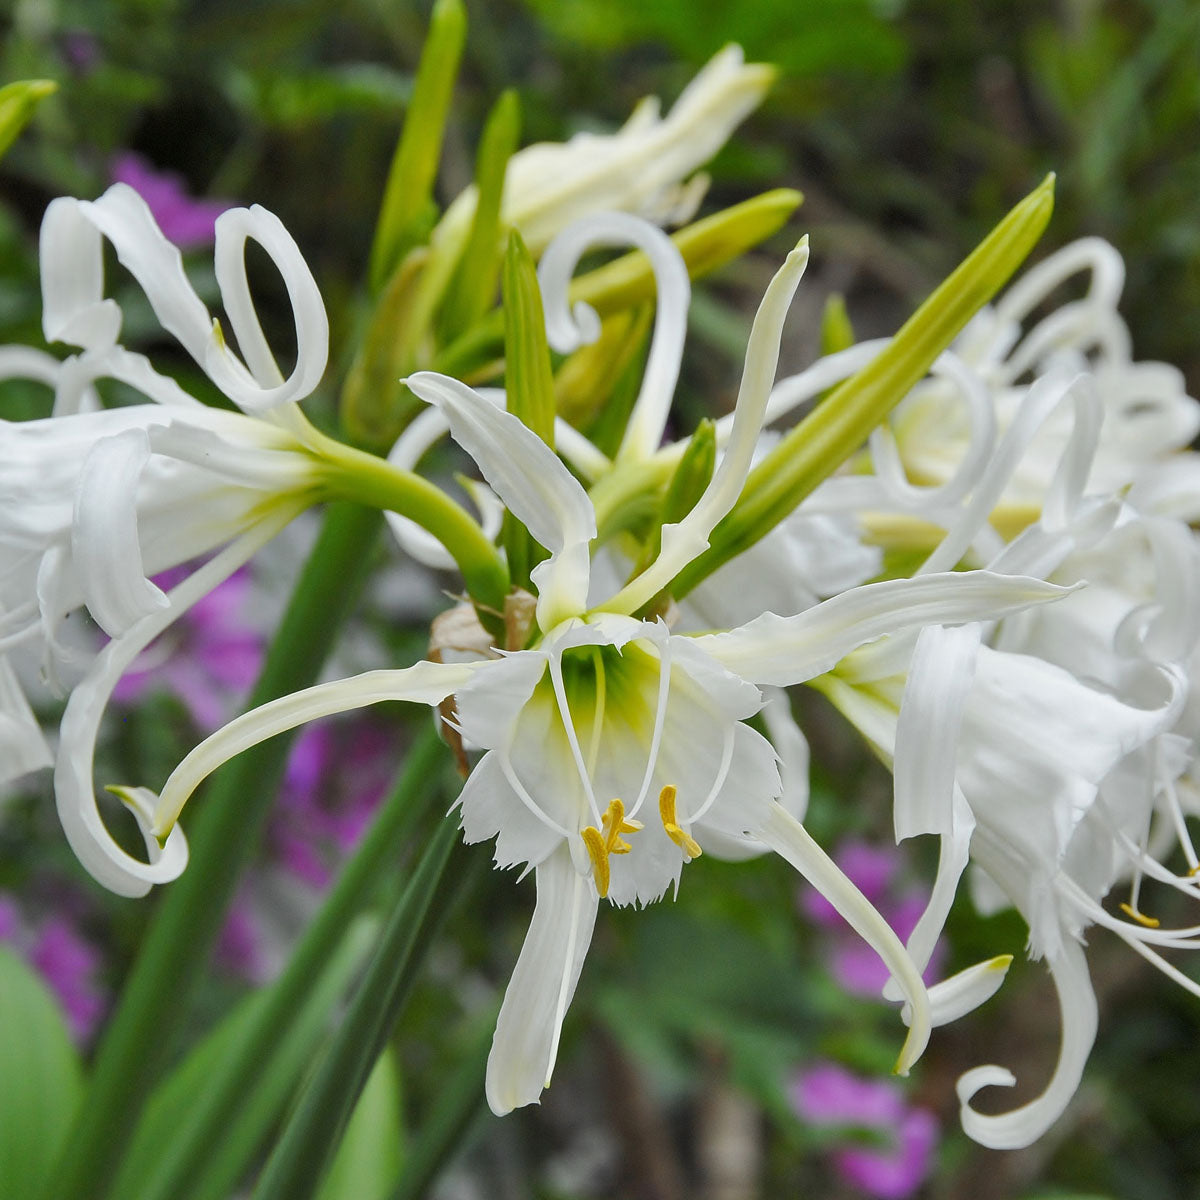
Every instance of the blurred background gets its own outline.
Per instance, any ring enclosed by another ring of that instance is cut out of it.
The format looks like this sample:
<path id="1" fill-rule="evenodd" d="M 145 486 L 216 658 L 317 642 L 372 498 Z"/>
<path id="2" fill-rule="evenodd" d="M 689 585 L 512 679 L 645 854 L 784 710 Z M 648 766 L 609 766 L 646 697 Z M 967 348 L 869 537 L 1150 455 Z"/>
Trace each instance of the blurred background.
<path id="1" fill-rule="evenodd" d="M 788 245 L 809 231 L 814 260 L 793 312 L 781 370 L 798 370 L 817 356 L 826 297 L 841 294 L 858 337 L 891 333 L 997 220 L 1048 171 L 1058 172 L 1057 210 L 1035 259 L 1086 233 L 1112 240 L 1129 267 L 1123 310 L 1138 358 L 1171 361 L 1200 389 L 1200 6 L 1192 0 L 1003 0 L 967 5 L 952 0 L 466 0 L 471 24 L 441 171 L 443 204 L 470 181 L 481 121 L 504 87 L 520 93 L 524 144 L 617 127 L 647 93 L 669 105 L 698 68 L 728 40 L 781 69 L 774 91 L 713 163 L 706 212 L 781 185 L 802 190 L 806 202 L 778 239 L 698 286 L 680 403 L 691 413 L 731 404 L 753 305 Z M 1088 951 L 1101 1003 L 1101 1037 L 1070 1113 L 1036 1147 L 1010 1154 L 979 1149 L 958 1131 L 953 1079 L 983 1061 L 1012 1066 L 1028 1096 L 1047 1078 L 1057 1046 L 1058 1012 L 1042 969 L 1023 960 L 1024 929 L 1016 918 L 981 919 L 961 900 L 941 954 L 945 970 L 1003 951 L 1019 956 L 1002 993 L 971 1019 L 939 1033 L 910 1080 L 890 1077 L 901 1028 L 845 929 L 775 860 L 732 867 L 702 859 L 689 869 L 676 904 L 602 914 L 553 1085 L 541 1106 L 499 1121 L 473 1107 L 462 1115 L 466 1145 L 432 1193 L 441 1197 L 560 1200 L 790 1197 L 1185 1198 L 1200 1195 L 1200 1004 L 1097 932 Z M 45 76 L 61 86 L 0 164 L 0 339 L 41 346 L 36 229 L 55 195 L 95 196 L 118 177 L 158 194 L 202 297 L 212 302 L 211 213 L 230 203 L 261 203 L 282 217 L 314 270 L 332 320 L 332 371 L 316 406 L 327 418 L 364 317 L 361 286 L 379 202 L 427 23 L 429 5 L 398 0 L 0 0 L 0 81 Z M 299 741 L 261 863 L 231 919 L 195 1021 L 198 1033 L 235 997 L 268 978 L 370 815 L 416 733 L 403 714 L 383 712 L 309 733 Z M 150 905 L 113 900 L 91 885 L 57 833 L 46 779 L 33 776 L 5 799 L 0 827 L 0 938 L 18 947 L 58 992 L 79 1043 L 91 1045 L 135 948 Z M 113 777 L 156 781 L 205 732 L 233 713 L 250 685 L 287 575 L 304 551 L 303 529 L 195 611 L 172 649 L 188 669 L 152 667 L 130 678 L 100 752 Z M 484 846 L 474 893 L 449 919 L 395 1042 L 396 1121 L 418 1124 L 478 1061 L 478 1043 L 527 927 L 533 887 L 487 870 Z M 811 828 L 903 933 L 932 871 L 922 852 L 890 849 L 889 782 L 816 696 L 797 697 L 815 753 Z M 382 573 L 343 652 L 349 668 L 407 662 L 422 654 L 438 583 L 400 563 Z M 124 341 L 172 359 L 148 307 L 129 290 Z M 49 411 L 39 389 L 8 384 L 0 394 L 0 416 L 27 418 Z M 264 312 L 290 337 L 290 310 L 278 281 L 263 273 Z M 451 771 L 430 774 L 430 823 L 456 794 Z M 207 399 L 209 383 L 179 356 L 178 378 Z"/>

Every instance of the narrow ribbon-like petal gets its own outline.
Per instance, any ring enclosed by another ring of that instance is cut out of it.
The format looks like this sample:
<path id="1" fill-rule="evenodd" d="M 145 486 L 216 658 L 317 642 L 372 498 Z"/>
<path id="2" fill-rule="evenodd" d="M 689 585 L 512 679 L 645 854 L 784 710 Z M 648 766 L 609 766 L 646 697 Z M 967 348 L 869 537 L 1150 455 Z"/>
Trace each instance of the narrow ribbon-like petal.
<path id="1" fill-rule="evenodd" d="M 931 624 L 951 624 L 996 618 L 1067 595 L 1070 590 L 1027 577 L 974 571 L 886 581 L 856 587 L 789 618 L 766 613 L 738 629 L 695 639 L 700 647 L 741 676 L 755 683 L 786 686 L 822 675 L 856 647 L 887 634 Z"/>
<path id="2" fill-rule="evenodd" d="M 165 783 L 155 810 L 154 831 L 160 838 L 172 829 L 187 799 L 207 776 L 237 754 L 278 734 L 320 718 L 386 701 L 405 701 L 435 706 L 472 678 L 473 671 L 484 664 L 446 664 L 423 661 L 408 668 L 370 671 L 353 677 L 314 686 L 270 702 L 237 717 L 200 743 L 178 765 Z"/>
<path id="3" fill-rule="evenodd" d="M 1001 955 L 973 965 L 940 982 L 929 989 L 932 1023 L 935 1028 L 952 1022 L 973 1011 L 993 996 L 1003 983 L 1012 960 L 1012 955 Z"/>
<path id="4" fill-rule="evenodd" d="M 708 547 L 711 531 L 736 503 L 750 469 L 776 371 L 783 322 L 809 259 L 807 236 L 791 252 L 770 283 L 754 319 L 748 343 L 742 379 L 735 410 L 733 428 L 716 472 L 698 501 L 681 522 L 663 526 L 660 553 L 653 563 L 601 608 L 608 611 L 633 613 L 667 586 L 682 569 Z"/>
<path id="5" fill-rule="evenodd" d="M 151 454 L 146 429 L 132 428 L 98 441 L 84 461 L 77 489 L 71 535 L 73 559 L 90 613 L 110 637 L 118 637 L 143 617 L 167 605 L 165 594 L 145 577 L 138 538 L 137 511 L 138 482 Z"/>
<path id="6" fill-rule="evenodd" d="M 754 832 L 766 845 L 784 858 L 825 896 L 857 933 L 876 951 L 900 986 L 909 1008 L 909 1032 L 896 1065 L 897 1074 L 906 1074 L 923 1052 L 929 1040 L 931 1015 L 927 992 L 919 972 L 894 931 L 860 891 L 810 836 L 805 828 L 778 805 L 773 805 L 764 826 Z"/>
<path id="7" fill-rule="evenodd" d="M 1082 948 L 1070 939 L 1063 939 L 1061 952 L 1048 960 L 1062 1018 L 1062 1041 L 1056 1067 L 1047 1088 L 1037 1098 L 1007 1113 L 996 1115 L 984 1115 L 972 1108 L 969 1102 L 980 1089 L 990 1086 L 1013 1086 L 1016 1081 L 1010 1070 L 997 1066 L 983 1066 L 964 1073 L 957 1082 L 963 1129 L 976 1142 L 993 1149 L 1018 1149 L 1029 1145 L 1044 1133 L 1063 1113 L 1078 1088 L 1097 1031 L 1097 1006 Z"/>
<path id="8" fill-rule="evenodd" d="M 599 901 L 589 883 L 575 871 L 565 845 L 536 868 L 537 899 L 532 922 L 504 998 L 487 1066 L 486 1093 L 489 1106 L 498 1116 L 538 1100 L 543 1089 L 549 1084 L 555 1063 L 563 1019 L 573 995 L 592 935 Z"/>

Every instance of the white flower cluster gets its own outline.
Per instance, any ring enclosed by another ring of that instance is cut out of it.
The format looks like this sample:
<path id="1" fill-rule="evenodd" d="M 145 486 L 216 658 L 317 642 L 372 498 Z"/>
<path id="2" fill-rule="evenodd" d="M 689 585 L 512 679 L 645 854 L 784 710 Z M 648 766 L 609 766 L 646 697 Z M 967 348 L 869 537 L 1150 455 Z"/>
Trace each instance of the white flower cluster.
<path id="1" fill-rule="evenodd" d="M 1185 448 L 1200 426 L 1200 409 L 1168 366 L 1135 363 L 1117 307 L 1123 268 L 1111 246 L 1084 241 L 1047 260 L 977 318 L 876 432 L 853 472 L 828 479 L 790 516 L 675 606 L 658 604 L 738 503 L 768 424 L 873 360 L 886 343 L 861 344 L 775 383 L 784 317 L 809 255 L 802 240 L 769 285 L 752 327 L 735 413 L 717 424 L 718 462 L 683 515 L 656 528 L 652 548 L 601 536 L 598 495 L 617 473 L 663 479 L 685 458 L 686 444 L 662 444 L 680 363 L 689 296 L 687 272 L 668 238 L 640 217 L 611 212 L 568 223 L 541 258 L 549 340 L 565 353 L 599 332 L 594 312 L 569 309 L 566 289 L 579 258 L 596 243 L 640 245 L 655 266 L 660 306 L 643 385 L 613 460 L 561 421 L 558 454 L 491 395 L 426 371 L 406 382 L 431 409 L 397 444 L 392 465 L 408 469 L 446 431 L 479 467 L 484 513 L 501 504 L 547 554 L 532 570 L 532 637 L 500 648 L 476 637 L 471 652 L 313 687 L 243 715 L 194 749 L 158 793 L 119 788 L 145 834 L 148 862 L 118 848 L 98 814 L 91 749 L 108 694 L 137 651 L 319 494 L 321 445 L 294 403 L 315 388 L 325 364 L 328 328 L 312 277 L 280 223 L 261 209 L 233 210 L 218 222 L 216 275 L 244 363 L 230 351 L 143 204 L 120 185 L 95 202 L 57 201 L 45 218 L 43 261 L 46 334 L 81 351 L 64 362 L 11 349 L 0 370 L 39 377 L 56 388 L 54 417 L 0 426 L 0 780 L 50 759 L 3 653 L 39 640 L 52 673 L 61 615 L 83 604 L 112 639 L 73 692 L 62 724 L 55 783 L 61 821 L 81 861 L 106 885 L 131 896 L 178 875 L 187 862 L 177 817 L 199 781 L 235 753 L 301 722 L 386 699 L 444 707 L 476 760 L 456 806 L 466 841 L 495 840 L 496 865 L 535 871 L 538 903 L 500 1013 L 486 1087 L 495 1112 L 537 1101 L 554 1068 L 559 1036 L 602 903 L 648 905 L 680 885 L 684 866 L 705 852 L 735 858 L 773 849 L 824 892 L 887 963 L 910 1030 L 898 1069 L 917 1060 L 934 1026 L 976 1008 L 1001 986 L 1008 959 L 1000 954 L 930 988 L 920 978 L 968 864 L 980 903 L 1015 906 L 1029 925 L 1031 954 L 1047 961 L 1062 1003 L 1064 1034 L 1059 1064 L 1042 1096 L 1008 1114 L 984 1117 L 969 1105 L 978 1088 L 1014 1082 L 1002 1067 L 978 1067 L 959 1082 L 966 1130 L 987 1146 L 1027 1145 L 1060 1115 L 1077 1086 L 1096 1031 L 1096 1008 L 1080 938 L 1102 924 L 1193 992 L 1200 988 L 1161 955 L 1200 940 L 1200 928 L 1163 928 L 1140 904 L 1143 880 L 1189 895 L 1200 890 L 1186 819 L 1196 811 L 1194 674 L 1200 630 L 1200 554 L 1189 522 L 1200 517 L 1200 466 Z M 807 747 L 781 689 L 803 682 L 822 690 L 894 768 L 896 836 L 936 835 L 942 848 L 928 908 L 906 946 L 805 830 Z M 585 168 L 622 165 L 645 186 L 612 199 L 638 211 L 676 208 L 678 183 L 712 148 L 673 156 L 664 174 L 642 179 L 639 167 L 727 95 L 723 130 L 737 121 L 764 83 L 729 53 L 696 82 L 665 122 L 645 112 L 611 141 L 574 143 L 560 152 L 564 188 Z M 101 237 L 110 240 L 167 328 L 240 412 L 207 409 L 118 343 L 121 312 L 103 293 Z M 247 235 L 271 252 L 291 293 L 299 352 L 292 376 L 283 380 L 251 305 L 241 253 Z M 165 598 L 146 576 L 214 549 L 218 554 Z M 101 410 L 90 386 L 104 377 L 132 384 L 148 403 Z M 1088 292 L 1032 324 L 1029 317 L 1063 281 L 1087 269 Z M 441 562 L 431 531 L 398 521 L 397 542 Z M 892 571 L 893 550 L 925 549 L 916 570 Z M 510 203 L 528 204 L 538 191 L 519 175 Z M 1118 882 L 1130 891 L 1117 913 L 1101 903 Z"/>

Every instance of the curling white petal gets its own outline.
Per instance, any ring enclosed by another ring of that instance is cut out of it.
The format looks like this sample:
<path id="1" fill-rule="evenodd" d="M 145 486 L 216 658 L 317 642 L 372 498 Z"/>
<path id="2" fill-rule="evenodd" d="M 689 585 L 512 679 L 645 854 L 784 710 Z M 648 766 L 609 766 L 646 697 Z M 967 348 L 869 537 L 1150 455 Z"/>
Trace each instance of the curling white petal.
<path id="1" fill-rule="evenodd" d="M 43 307 L 42 326 L 47 342 L 62 341 L 86 349 L 98 349 L 115 344 L 120 332 L 123 314 L 115 301 L 104 298 L 103 248 L 99 231 L 88 218 L 80 201 L 61 196 L 48 205 L 41 224 L 39 256 Z"/>
<path id="2" fill-rule="evenodd" d="M 680 522 L 663 526 L 661 550 L 655 562 L 601 607 L 609 611 L 634 612 L 669 584 L 678 572 L 707 548 L 710 532 L 735 504 L 749 472 L 775 374 L 784 319 L 809 259 L 807 236 L 791 252 L 770 283 L 757 312 L 749 338 L 741 384 L 735 410 L 733 428 L 716 472 L 694 507 Z"/>
<path id="3" fill-rule="evenodd" d="M 788 618 L 766 613 L 734 631 L 697 637 L 696 644 L 738 674 L 756 683 L 787 686 L 827 672 L 854 648 L 887 634 L 931 624 L 950 624 L 997 618 L 1030 606 L 1055 600 L 1071 591 L 1033 578 L 974 571 L 886 581 L 859 586 Z"/>
<path id="4" fill-rule="evenodd" d="M 98 441 L 84 461 L 78 484 L 71 533 L 72 556 L 90 613 L 110 637 L 118 637 L 143 617 L 166 606 L 164 593 L 145 577 L 138 538 L 137 509 L 138 482 L 150 456 L 150 443 L 145 429 L 133 428 Z"/>
<path id="5" fill-rule="evenodd" d="M 586 217 L 564 229 L 545 251 L 537 271 L 544 301 L 548 337 L 555 349 L 565 354 L 600 332 L 594 312 L 589 317 L 580 305 L 572 315 L 567 295 L 571 277 L 582 255 L 594 246 L 631 244 L 640 248 L 650 259 L 657 291 L 656 319 L 648 358 L 639 394 L 630 416 L 617 456 L 618 460 L 646 458 L 658 448 L 666 424 L 680 368 L 690 300 L 690 284 L 684 260 L 672 242 L 656 225 L 625 213 L 609 212 Z"/>
<path id="6" fill-rule="evenodd" d="M 278 405 L 303 399 L 319 385 L 328 361 L 329 321 L 315 280 L 296 243 L 277 216 L 258 205 L 227 210 L 216 220 L 214 256 L 216 273 L 224 306 L 250 374 L 225 345 L 209 338 L 202 362 L 219 387 L 245 411 L 258 414 Z M 285 381 L 266 341 L 249 290 L 245 264 L 245 242 L 250 237 L 265 250 L 281 274 L 292 306 L 296 340 L 296 365 Z"/>
<path id="7" fill-rule="evenodd" d="M 1030 1145 L 1061 1116 L 1078 1088 L 1097 1030 L 1097 1007 L 1082 947 L 1066 938 L 1059 954 L 1048 961 L 1061 1012 L 1062 1038 L 1058 1060 L 1049 1084 L 1037 1098 L 1007 1113 L 984 1115 L 971 1107 L 970 1101 L 980 1089 L 990 1086 L 1013 1086 L 1016 1081 L 1011 1072 L 999 1066 L 983 1066 L 964 1073 L 957 1083 L 963 1129 L 976 1142 L 993 1149 L 1017 1149 Z"/>
<path id="8" fill-rule="evenodd" d="M 565 844 L 536 868 L 537 899 L 533 918 L 501 1007 L 487 1068 L 486 1093 L 489 1106 L 497 1116 L 539 1100 L 542 1090 L 549 1084 L 555 1063 L 563 1019 L 575 989 L 592 934 L 599 901 L 587 880 L 576 872 Z"/>
<path id="9" fill-rule="evenodd" d="M 753 832 L 770 848 L 783 857 L 829 900 L 846 921 L 878 954 L 898 982 L 909 1009 L 909 1031 L 896 1065 L 896 1072 L 905 1075 L 925 1050 L 930 1034 L 930 1009 L 928 995 L 920 974 L 905 948 L 889 925 L 852 882 L 810 836 L 805 828 L 778 805 L 773 805 L 764 827 Z"/>

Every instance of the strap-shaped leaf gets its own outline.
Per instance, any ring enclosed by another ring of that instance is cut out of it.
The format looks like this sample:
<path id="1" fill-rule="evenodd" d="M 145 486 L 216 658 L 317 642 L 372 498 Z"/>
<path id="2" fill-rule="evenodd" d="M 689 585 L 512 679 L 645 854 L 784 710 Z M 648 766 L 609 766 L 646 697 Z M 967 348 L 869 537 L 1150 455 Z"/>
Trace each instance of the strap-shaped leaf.
<path id="1" fill-rule="evenodd" d="M 10 950 L 0 947 L 0 1200 L 26 1200 L 39 1194 L 82 1095 L 82 1072 L 56 1000 L 39 978 Z"/>

